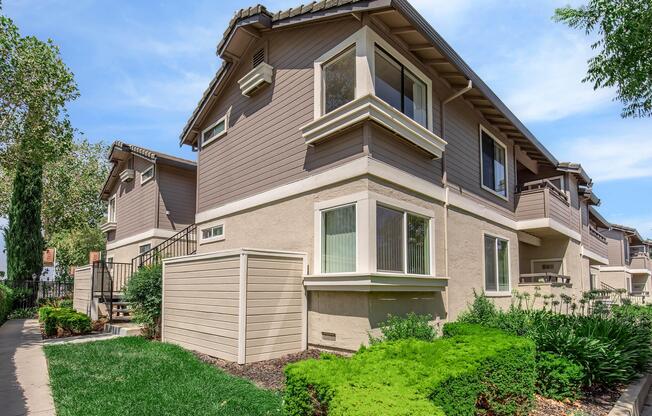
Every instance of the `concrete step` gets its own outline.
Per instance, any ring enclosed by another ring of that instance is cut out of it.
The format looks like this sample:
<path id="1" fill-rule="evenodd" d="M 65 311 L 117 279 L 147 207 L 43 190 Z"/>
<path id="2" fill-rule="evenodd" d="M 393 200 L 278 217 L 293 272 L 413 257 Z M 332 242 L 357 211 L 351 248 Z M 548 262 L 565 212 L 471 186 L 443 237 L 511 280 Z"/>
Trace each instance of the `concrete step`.
<path id="1" fill-rule="evenodd" d="M 115 322 L 111 324 L 105 324 L 104 331 L 111 334 L 121 336 L 137 336 L 141 334 L 141 326 L 137 324 L 128 322 L 118 323 Z"/>

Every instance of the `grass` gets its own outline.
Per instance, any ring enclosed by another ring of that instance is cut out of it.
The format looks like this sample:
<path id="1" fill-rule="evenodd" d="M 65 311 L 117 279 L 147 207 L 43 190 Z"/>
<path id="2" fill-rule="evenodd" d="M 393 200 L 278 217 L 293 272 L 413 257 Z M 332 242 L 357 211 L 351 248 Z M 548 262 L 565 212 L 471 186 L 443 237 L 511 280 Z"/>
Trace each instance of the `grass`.
<path id="1" fill-rule="evenodd" d="M 246 380 L 236 378 L 198 360 L 191 353 L 173 345 L 148 341 L 139 337 L 126 337 L 109 340 L 78 344 L 51 345 L 45 347 L 53 395 L 58 416 L 167 415 L 281 415 L 281 396 L 277 393 L 261 389 Z"/>

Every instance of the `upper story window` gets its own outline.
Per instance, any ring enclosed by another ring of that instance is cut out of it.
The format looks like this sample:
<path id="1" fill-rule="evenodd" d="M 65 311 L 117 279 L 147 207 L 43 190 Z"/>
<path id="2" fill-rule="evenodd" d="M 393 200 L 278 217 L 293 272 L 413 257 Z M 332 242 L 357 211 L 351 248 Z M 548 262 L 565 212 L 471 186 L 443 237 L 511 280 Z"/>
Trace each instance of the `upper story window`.
<path id="1" fill-rule="evenodd" d="M 432 115 L 431 102 L 428 98 L 432 93 L 432 83 L 428 76 L 368 26 L 365 26 L 337 46 L 320 57 L 315 62 L 315 120 L 353 101 L 370 95 L 375 96 L 428 130 L 432 130 Z"/>
<path id="2" fill-rule="evenodd" d="M 375 52 L 375 95 L 423 126 L 427 128 L 427 91 L 426 84 L 408 70 L 406 69 L 404 65 L 380 48 L 376 45 Z"/>
<path id="3" fill-rule="evenodd" d="M 110 222 L 116 222 L 116 196 L 114 195 L 108 200 L 107 215 L 107 221 Z"/>
<path id="4" fill-rule="evenodd" d="M 324 113 L 327 113 L 351 101 L 355 98 L 355 47 L 350 47 L 323 65 L 323 101 Z"/>
<path id="5" fill-rule="evenodd" d="M 154 177 L 154 166 L 151 166 L 141 172 L 141 184 L 145 183 L 150 180 Z"/>
<path id="6" fill-rule="evenodd" d="M 481 128 L 480 133 L 481 161 L 481 165 L 482 187 L 506 199 L 507 197 L 507 183 L 506 160 L 506 147 L 489 133 L 485 129 Z"/>
<path id="7" fill-rule="evenodd" d="M 228 127 L 228 114 L 227 114 L 204 130 L 201 137 L 201 147 L 203 147 L 209 143 L 213 141 L 226 134 Z"/>

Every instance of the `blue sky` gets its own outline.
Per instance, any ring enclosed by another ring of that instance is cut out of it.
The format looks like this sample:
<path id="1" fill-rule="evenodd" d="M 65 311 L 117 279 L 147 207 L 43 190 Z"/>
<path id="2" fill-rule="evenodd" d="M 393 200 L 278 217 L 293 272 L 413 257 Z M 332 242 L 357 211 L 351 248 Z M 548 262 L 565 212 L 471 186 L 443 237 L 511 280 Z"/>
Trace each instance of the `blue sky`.
<path id="1" fill-rule="evenodd" d="M 554 8 L 568 4 L 582 4 L 579 0 L 551 0 L 543 2 L 512 0 L 413 0 L 413 4 L 542 142 L 561 160 L 582 163 L 596 183 L 595 189 L 603 201 L 600 210 L 610 221 L 636 226 L 645 235 L 652 237 L 652 213 L 646 207 L 652 200 L 652 120 L 620 119 L 620 104 L 612 102 L 613 90 L 593 91 L 591 86 L 580 82 L 586 72 L 586 59 L 591 56 L 590 39 L 551 20 Z M 3 0 L 3 13 L 14 19 L 23 33 L 53 39 L 60 47 L 64 59 L 75 75 L 82 96 L 69 106 L 73 124 L 91 140 L 111 141 L 119 139 L 189 158 L 195 157 L 188 148 L 178 148 L 179 133 L 219 64 L 215 48 L 234 10 L 254 4 L 240 1 L 117 1 Z M 297 1 L 269 1 L 264 4 L 272 11 L 298 5 Z"/>

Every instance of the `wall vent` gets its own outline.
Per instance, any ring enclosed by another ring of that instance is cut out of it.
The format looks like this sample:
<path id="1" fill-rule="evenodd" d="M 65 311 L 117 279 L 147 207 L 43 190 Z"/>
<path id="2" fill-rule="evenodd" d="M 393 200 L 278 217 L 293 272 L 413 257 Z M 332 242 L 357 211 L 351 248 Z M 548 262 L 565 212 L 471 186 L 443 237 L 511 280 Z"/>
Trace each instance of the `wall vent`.
<path id="1" fill-rule="evenodd" d="M 336 341 L 336 334 L 331 332 L 322 332 L 321 335 L 322 335 L 322 339 L 328 341 Z"/>
<path id="2" fill-rule="evenodd" d="M 259 65 L 265 61 L 265 52 L 264 48 L 260 49 L 254 53 L 252 61 L 253 67 L 254 68 L 255 68 Z"/>

